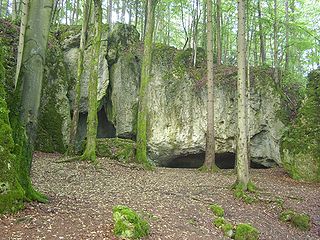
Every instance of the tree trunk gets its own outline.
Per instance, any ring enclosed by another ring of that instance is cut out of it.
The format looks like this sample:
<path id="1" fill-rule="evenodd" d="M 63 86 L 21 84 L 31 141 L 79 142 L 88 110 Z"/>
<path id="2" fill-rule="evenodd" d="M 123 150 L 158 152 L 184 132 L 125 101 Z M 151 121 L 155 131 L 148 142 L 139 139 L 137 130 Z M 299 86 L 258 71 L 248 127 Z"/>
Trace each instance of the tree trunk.
<path id="1" fill-rule="evenodd" d="M 288 72 L 289 70 L 289 61 L 290 57 L 289 42 L 289 5 L 288 1 L 290 0 L 286 0 L 285 3 L 285 36 L 286 40 L 285 55 L 285 72 Z"/>
<path id="2" fill-rule="evenodd" d="M 217 47 L 217 64 L 220 65 L 222 64 L 222 48 L 221 31 L 221 18 L 222 20 L 221 13 L 221 0 L 217 0 L 216 7 L 217 8 L 216 13 L 216 29 L 217 37 L 216 35 Z"/>
<path id="3" fill-rule="evenodd" d="M 127 6 L 126 5 L 126 0 L 122 0 L 121 13 L 121 22 L 124 23 L 125 23 L 125 15 Z"/>
<path id="4" fill-rule="evenodd" d="M 77 77 L 75 89 L 75 95 L 76 93 L 73 109 L 73 117 L 71 122 L 70 135 L 70 142 L 68 148 L 68 155 L 74 155 L 75 153 L 75 146 L 79 116 L 79 109 L 81 93 L 81 82 L 83 70 L 84 66 L 83 67 L 84 61 L 84 53 L 86 42 L 86 37 L 88 30 L 89 16 L 90 6 L 91 0 L 85 0 L 83 3 L 83 19 L 81 35 L 79 51 L 78 66 L 77 73 Z"/>
<path id="5" fill-rule="evenodd" d="M 98 74 L 99 54 L 100 50 L 102 31 L 102 0 L 94 0 L 95 24 L 95 33 L 94 42 L 92 48 L 92 52 L 91 63 L 89 84 L 88 95 L 88 108 L 87 131 L 87 138 L 86 147 L 82 157 L 83 159 L 88 160 L 95 162 L 96 160 L 96 147 L 97 125 L 97 104 L 97 96 Z"/>
<path id="6" fill-rule="evenodd" d="M 112 17 L 113 5 L 113 1 L 111 0 L 109 0 L 108 8 L 108 12 L 107 16 L 108 14 L 108 18 L 107 23 L 109 24 L 109 28 L 112 24 Z"/>
<path id="7" fill-rule="evenodd" d="M 47 201 L 45 197 L 34 190 L 31 183 L 30 177 L 30 173 L 34 143 L 36 137 L 38 113 L 40 102 L 44 65 L 45 65 L 45 55 L 47 46 L 53 0 L 44 0 L 42 1 L 30 1 L 29 6 L 28 19 L 26 29 L 24 43 L 24 49 L 22 59 L 22 63 L 15 95 L 17 98 L 17 104 L 20 104 L 20 112 L 19 121 L 15 119 L 14 133 L 15 142 L 20 148 L 19 153 L 17 153 L 19 161 L 17 168 L 17 172 L 19 176 L 19 181 L 25 192 L 27 200 Z"/>
<path id="8" fill-rule="evenodd" d="M 243 186 L 243 190 L 247 190 L 247 185 L 249 181 L 249 164 L 248 145 L 248 141 L 247 110 L 246 87 L 246 41 L 245 36 L 246 32 L 245 27 L 245 0 L 238 0 L 238 64 L 238 79 L 237 83 L 238 99 L 238 126 L 237 149 L 237 182 Z"/>
<path id="9" fill-rule="evenodd" d="M 207 170 L 212 170 L 216 168 L 215 161 L 215 142 L 214 119 L 214 84 L 213 61 L 213 35 L 212 28 L 213 30 L 212 21 L 212 0 L 207 0 L 207 58 L 207 89 L 208 93 L 207 110 L 207 125 L 206 144 L 206 148 L 205 161 L 203 167 Z"/>
<path id="10" fill-rule="evenodd" d="M 139 0 L 135 0 L 135 23 L 134 24 L 137 29 L 138 22 L 139 8 Z"/>
<path id="11" fill-rule="evenodd" d="M 17 60 L 16 72 L 14 85 L 16 88 L 18 80 L 20 72 L 22 60 L 23 51 L 24 49 L 24 42 L 26 29 L 28 18 L 29 0 L 25 0 L 23 1 L 22 2 L 23 6 L 21 22 L 20 27 L 20 32 L 18 49 Z"/>
<path id="12" fill-rule="evenodd" d="M 266 58 L 265 43 L 265 39 L 262 23 L 262 17 L 261 4 L 261 0 L 258 0 L 258 16 L 259 28 L 260 46 L 260 53 L 261 63 L 264 65 L 266 62 Z"/>
<path id="13" fill-rule="evenodd" d="M 278 25 L 277 20 L 278 22 L 277 15 L 277 0 L 274 0 L 274 56 L 274 79 L 277 85 L 278 84 L 279 84 L 278 64 Z"/>
<path id="14" fill-rule="evenodd" d="M 146 33 L 144 43 L 144 52 L 141 73 L 141 78 L 139 94 L 139 106 L 137 128 L 137 145 L 136 158 L 138 162 L 146 166 L 150 165 L 147 158 L 147 113 L 148 101 L 147 97 L 148 85 L 150 78 L 151 71 L 152 65 L 152 49 L 153 35 L 155 20 L 154 16 L 157 0 L 148 0 L 147 3 L 147 16 Z"/>

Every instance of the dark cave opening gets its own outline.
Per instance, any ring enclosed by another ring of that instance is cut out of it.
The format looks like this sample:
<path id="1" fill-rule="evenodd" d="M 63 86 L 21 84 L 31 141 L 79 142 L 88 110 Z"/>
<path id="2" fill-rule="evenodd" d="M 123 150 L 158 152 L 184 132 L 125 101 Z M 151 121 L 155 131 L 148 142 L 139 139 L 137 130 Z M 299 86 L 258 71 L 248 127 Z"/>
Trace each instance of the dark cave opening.
<path id="1" fill-rule="evenodd" d="M 116 136 L 116 130 L 113 124 L 108 120 L 106 112 L 104 107 L 102 107 L 100 111 L 98 113 L 98 123 L 97 134 L 97 138 L 115 138 Z M 88 113 L 80 113 L 79 115 L 79 119 L 77 133 L 77 144 L 79 149 L 82 147 L 83 141 L 86 137 L 87 127 L 87 119 Z"/>
<path id="2" fill-rule="evenodd" d="M 179 156 L 173 159 L 168 161 L 167 163 L 163 165 L 164 167 L 173 168 L 199 168 L 203 165 L 205 157 L 205 153 L 203 151 L 202 153 L 185 155 L 183 156 Z M 216 159 L 216 164 L 218 168 L 223 169 L 234 169 L 235 167 L 236 157 L 236 153 L 226 152 L 224 153 L 218 153 L 215 155 Z M 258 163 L 252 162 L 250 164 L 250 168 L 257 169 L 261 169 L 268 168 Z"/>
<path id="3" fill-rule="evenodd" d="M 104 107 L 102 107 L 100 111 L 98 113 L 98 125 L 97 134 L 97 138 L 115 138 L 116 136 L 116 130 L 114 126 L 108 119 L 107 114 Z"/>

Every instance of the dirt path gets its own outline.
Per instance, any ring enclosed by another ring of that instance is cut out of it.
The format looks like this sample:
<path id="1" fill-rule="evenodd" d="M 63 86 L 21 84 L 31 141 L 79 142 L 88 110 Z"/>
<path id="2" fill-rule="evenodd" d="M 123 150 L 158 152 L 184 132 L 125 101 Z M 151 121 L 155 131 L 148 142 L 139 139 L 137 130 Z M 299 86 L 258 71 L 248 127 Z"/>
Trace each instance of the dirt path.
<path id="1" fill-rule="evenodd" d="M 152 172 L 148 172 L 135 167 L 124 167 L 106 159 L 100 159 L 101 164 L 98 169 L 88 163 L 83 162 L 63 163 L 57 163 L 60 156 L 36 153 L 32 173 L 35 186 L 49 196 L 50 202 L 46 204 L 33 203 L 28 205 L 25 210 L 13 216 L 7 215 L 0 218 L 0 239 L 114 239 L 112 231 L 112 207 L 119 204 L 127 205 L 141 213 L 151 224 L 151 235 L 146 239 L 183 239 L 198 240 L 225 239 L 220 231 L 212 225 L 213 215 L 208 209 L 208 205 L 212 203 L 220 204 L 225 208 L 226 218 L 234 224 L 244 222 L 253 224 L 261 233 L 261 239 L 304 239 L 320 239 L 320 184 L 299 183 L 288 178 L 281 169 L 252 170 L 252 179 L 261 190 L 261 197 L 265 199 L 274 199 L 279 196 L 285 200 L 285 206 L 312 215 L 312 229 L 308 232 L 302 232 L 278 220 L 279 207 L 274 203 L 260 202 L 248 205 L 234 198 L 230 186 L 235 180 L 235 174 L 230 170 L 224 170 L 220 173 L 215 174 L 201 173 L 196 170 L 158 168 Z"/>

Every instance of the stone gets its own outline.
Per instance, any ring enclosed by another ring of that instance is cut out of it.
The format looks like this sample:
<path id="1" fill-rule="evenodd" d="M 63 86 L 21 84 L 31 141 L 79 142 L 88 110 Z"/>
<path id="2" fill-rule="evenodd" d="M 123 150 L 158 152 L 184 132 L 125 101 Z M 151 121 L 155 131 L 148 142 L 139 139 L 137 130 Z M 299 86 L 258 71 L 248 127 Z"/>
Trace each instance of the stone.
<path id="1" fill-rule="evenodd" d="M 98 101 L 100 104 L 100 109 L 103 102 L 103 98 L 105 97 L 109 83 L 109 72 L 108 63 L 106 58 L 107 50 L 107 45 L 106 41 L 102 41 L 101 49 L 99 59 L 100 59 L 99 64 L 98 81 L 98 85 L 97 89 L 98 93 Z M 88 88 L 90 73 L 91 45 L 85 50 L 84 57 L 84 69 L 81 80 L 81 89 L 80 108 L 80 112 L 88 112 Z M 79 42 L 78 46 L 68 49 L 64 53 L 64 60 L 66 64 L 71 77 L 74 83 L 77 79 L 77 75 L 79 52 Z M 70 95 L 71 99 L 72 104 L 75 98 L 75 89 L 74 91 L 75 83 L 71 87 Z M 104 31 L 103 39 L 106 39 L 106 34 Z M 68 40 L 69 42 L 70 40 L 71 36 Z M 79 37 L 77 41 L 80 41 Z"/>

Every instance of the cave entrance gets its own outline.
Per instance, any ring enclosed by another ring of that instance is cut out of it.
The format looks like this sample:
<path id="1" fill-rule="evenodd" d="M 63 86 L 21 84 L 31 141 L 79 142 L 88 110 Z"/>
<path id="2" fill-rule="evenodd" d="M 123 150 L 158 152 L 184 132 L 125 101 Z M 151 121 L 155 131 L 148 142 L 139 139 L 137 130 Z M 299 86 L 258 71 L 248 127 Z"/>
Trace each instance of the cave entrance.
<path id="1" fill-rule="evenodd" d="M 104 105 L 98 113 L 98 125 L 97 134 L 97 138 L 115 138 L 116 136 L 116 130 L 113 124 L 108 119 L 105 109 Z"/>
<path id="2" fill-rule="evenodd" d="M 173 168 L 199 168 L 203 165 L 205 158 L 205 154 L 203 151 L 202 153 L 185 155 L 183 156 L 179 156 L 167 162 L 163 165 L 164 167 Z M 218 168 L 223 169 L 234 169 L 235 167 L 236 157 L 236 153 L 226 152 L 224 153 L 218 153 L 215 155 L 216 159 L 216 164 Z M 253 162 L 250 163 L 250 168 L 257 169 L 261 169 L 268 168 L 263 165 Z"/>
<path id="3" fill-rule="evenodd" d="M 203 165 L 205 158 L 205 154 L 203 151 L 202 153 L 185 155 L 183 156 L 179 156 L 167 162 L 168 163 L 164 166 L 166 167 L 173 168 L 199 168 Z M 225 153 L 219 153 L 215 155 L 216 157 L 216 165 L 221 169 L 233 169 L 235 165 L 235 155 L 236 154 L 227 152 Z"/>

